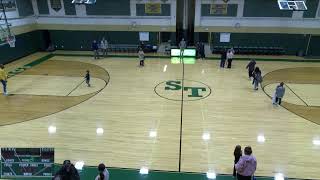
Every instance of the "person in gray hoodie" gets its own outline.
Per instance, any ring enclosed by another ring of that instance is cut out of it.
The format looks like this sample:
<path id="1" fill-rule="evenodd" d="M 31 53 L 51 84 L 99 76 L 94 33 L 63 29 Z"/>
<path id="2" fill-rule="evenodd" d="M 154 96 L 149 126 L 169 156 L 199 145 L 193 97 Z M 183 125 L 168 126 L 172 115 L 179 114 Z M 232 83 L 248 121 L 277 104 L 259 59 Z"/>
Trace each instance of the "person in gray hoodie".
<path id="1" fill-rule="evenodd" d="M 184 50 L 187 46 L 186 42 L 183 37 L 179 44 L 180 50 L 180 58 L 182 58 L 184 54 Z"/>
<path id="2" fill-rule="evenodd" d="M 241 157 L 237 164 L 236 162 L 235 168 L 237 172 L 237 179 L 240 180 L 251 180 L 256 170 L 257 164 L 256 158 L 252 155 L 252 149 L 250 146 L 246 146 L 244 150 L 244 156 L 241 156 Z"/>
<path id="3" fill-rule="evenodd" d="M 281 105 L 281 102 L 283 97 L 285 93 L 285 89 L 284 84 L 282 81 L 276 88 L 275 97 L 275 104 L 277 104 Z"/>

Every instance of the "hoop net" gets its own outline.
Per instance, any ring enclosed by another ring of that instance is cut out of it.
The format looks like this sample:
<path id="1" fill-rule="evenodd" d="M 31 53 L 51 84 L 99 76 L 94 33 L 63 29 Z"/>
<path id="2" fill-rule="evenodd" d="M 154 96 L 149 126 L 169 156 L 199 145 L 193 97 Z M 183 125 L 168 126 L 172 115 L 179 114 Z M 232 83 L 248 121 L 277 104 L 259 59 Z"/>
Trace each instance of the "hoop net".
<path id="1" fill-rule="evenodd" d="M 12 49 L 13 47 L 14 49 L 15 45 L 16 40 L 14 36 L 9 36 L 11 37 L 7 37 L 7 42 Z"/>

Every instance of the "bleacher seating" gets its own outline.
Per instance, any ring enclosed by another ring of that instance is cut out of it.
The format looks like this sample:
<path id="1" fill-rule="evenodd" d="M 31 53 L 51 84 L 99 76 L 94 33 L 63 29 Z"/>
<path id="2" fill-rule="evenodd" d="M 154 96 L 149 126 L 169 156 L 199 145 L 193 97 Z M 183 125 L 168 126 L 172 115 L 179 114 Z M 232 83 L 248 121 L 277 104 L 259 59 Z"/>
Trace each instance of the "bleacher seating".
<path id="1" fill-rule="evenodd" d="M 137 53 L 139 48 L 139 45 L 125 44 L 109 44 L 108 50 L 109 52 L 122 53 Z M 158 49 L 156 45 L 155 47 L 152 45 L 145 45 L 144 52 L 157 52 Z"/>
<path id="2" fill-rule="evenodd" d="M 236 54 L 245 54 L 264 55 L 281 55 L 285 54 L 285 52 L 284 48 L 280 47 L 274 47 L 256 46 L 214 46 L 212 50 L 212 53 L 215 54 L 220 54 L 225 50 L 229 49 L 233 47 L 235 51 Z"/>

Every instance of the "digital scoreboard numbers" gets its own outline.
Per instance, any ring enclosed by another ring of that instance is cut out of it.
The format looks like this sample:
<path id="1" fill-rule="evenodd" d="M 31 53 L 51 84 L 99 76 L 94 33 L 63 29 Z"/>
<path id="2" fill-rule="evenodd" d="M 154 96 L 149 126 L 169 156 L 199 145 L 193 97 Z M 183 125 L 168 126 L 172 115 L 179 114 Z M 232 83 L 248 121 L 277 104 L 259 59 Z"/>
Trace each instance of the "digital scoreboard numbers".
<path id="1" fill-rule="evenodd" d="M 29 177 L 53 177 L 54 169 L 54 148 L 1 148 L 1 178 Z"/>

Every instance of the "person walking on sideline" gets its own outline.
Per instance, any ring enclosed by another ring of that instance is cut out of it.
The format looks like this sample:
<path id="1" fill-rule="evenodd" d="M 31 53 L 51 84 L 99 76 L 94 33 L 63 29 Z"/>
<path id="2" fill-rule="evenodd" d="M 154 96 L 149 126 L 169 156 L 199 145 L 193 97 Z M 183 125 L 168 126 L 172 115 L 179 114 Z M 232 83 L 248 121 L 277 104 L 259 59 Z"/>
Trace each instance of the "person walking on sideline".
<path id="1" fill-rule="evenodd" d="M 180 50 L 180 58 L 182 58 L 184 53 L 184 49 L 187 47 L 186 42 L 183 37 L 179 44 Z"/>
<path id="2" fill-rule="evenodd" d="M 253 73 L 253 79 L 254 77 L 253 82 L 254 86 L 254 90 L 258 90 L 258 87 L 260 83 L 261 83 L 263 79 L 262 78 L 261 72 L 259 68 L 260 67 L 256 67 Z"/>
<path id="3" fill-rule="evenodd" d="M 144 52 L 142 48 L 140 48 L 138 54 L 140 62 L 140 67 L 143 67 L 144 65 L 145 56 Z"/>
<path id="4" fill-rule="evenodd" d="M 278 105 L 276 104 L 281 105 L 281 102 L 283 97 L 285 93 L 285 89 L 284 84 L 282 81 L 276 88 L 275 93 L 275 100 L 274 104 L 276 105 Z"/>
<path id="5" fill-rule="evenodd" d="M 253 58 L 248 64 L 246 67 L 247 70 L 248 68 L 248 76 L 251 81 L 251 77 L 253 77 L 253 72 L 255 68 L 256 62 Z"/>
<path id="6" fill-rule="evenodd" d="M 230 69 L 232 65 L 233 57 L 235 52 L 233 48 L 232 48 L 228 50 L 227 55 L 227 61 L 228 65 L 227 63 L 227 68 L 229 68 Z"/>
<path id="7" fill-rule="evenodd" d="M 201 42 L 200 45 L 200 54 L 201 60 L 204 60 L 205 58 L 205 46 L 203 42 Z"/>
<path id="8" fill-rule="evenodd" d="M 108 42 L 103 36 L 103 40 L 102 38 L 100 45 L 102 51 L 102 55 L 105 57 L 106 57 L 108 53 L 107 54 Z"/>
<path id="9" fill-rule="evenodd" d="M 90 78 L 90 73 L 88 69 L 86 72 L 85 78 L 86 82 L 86 83 L 88 87 L 91 87 L 90 80 L 91 76 Z"/>
<path id="10" fill-rule="evenodd" d="M 225 67 L 225 63 L 227 56 L 227 52 L 224 50 L 223 49 L 221 55 L 220 68 L 224 68 Z"/>
<path id="11" fill-rule="evenodd" d="M 242 152 L 240 144 L 239 146 L 238 144 L 235 148 L 234 153 L 234 157 L 235 159 L 234 160 L 233 177 L 236 177 L 236 173 L 235 164 L 237 164 L 240 159 L 241 155 L 242 157 Z"/>
<path id="12" fill-rule="evenodd" d="M 102 163 L 98 165 L 98 167 L 99 175 L 94 179 L 97 180 L 109 180 L 109 173 L 104 164 L 103 165 Z"/>
<path id="13" fill-rule="evenodd" d="M 94 53 L 94 59 L 99 59 L 99 48 L 98 44 L 96 40 L 94 40 L 92 44 L 92 49 Z"/>
<path id="14" fill-rule="evenodd" d="M 237 164 L 236 162 L 235 168 L 237 172 L 237 179 L 240 180 L 251 180 L 256 170 L 257 164 L 256 158 L 252 155 L 252 149 L 250 146 L 246 146 L 248 147 L 245 147 L 244 152 L 245 155 L 240 157 L 240 159 Z"/>
<path id="15" fill-rule="evenodd" d="M 2 84 L 3 88 L 3 95 L 6 96 L 7 96 L 7 79 L 8 77 L 6 71 L 5 73 L 5 68 L 3 64 L 0 64 L 0 80 Z"/>

